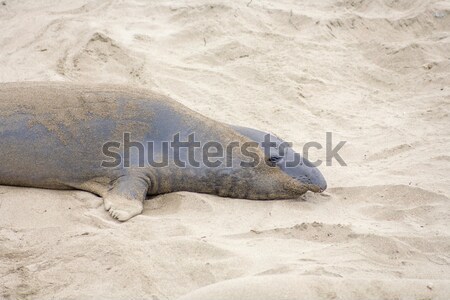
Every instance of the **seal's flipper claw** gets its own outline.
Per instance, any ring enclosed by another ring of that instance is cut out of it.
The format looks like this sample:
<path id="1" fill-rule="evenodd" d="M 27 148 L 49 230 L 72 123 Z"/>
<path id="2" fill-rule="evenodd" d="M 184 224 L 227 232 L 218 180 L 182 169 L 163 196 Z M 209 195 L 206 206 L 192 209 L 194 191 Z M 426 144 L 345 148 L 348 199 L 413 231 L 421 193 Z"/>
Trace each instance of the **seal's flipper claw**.
<path id="1" fill-rule="evenodd" d="M 121 221 L 126 221 L 142 212 L 143 208 L 143 203 L 150 185 L 150 181 L 145 176 L 129 175 L 124 175 L 115 180 L 104 198 L 104 207 L 109 212 L 112 217 Z"/>

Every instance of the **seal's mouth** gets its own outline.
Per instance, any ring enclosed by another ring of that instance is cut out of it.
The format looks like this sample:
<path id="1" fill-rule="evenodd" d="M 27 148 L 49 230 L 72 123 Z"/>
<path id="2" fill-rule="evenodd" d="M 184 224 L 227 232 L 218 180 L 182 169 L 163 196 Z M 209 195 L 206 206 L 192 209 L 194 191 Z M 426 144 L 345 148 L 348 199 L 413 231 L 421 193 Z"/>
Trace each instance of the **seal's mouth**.
<path id="1" fill-rule="evenodd" d="M 327 188 L 327 184 L 325 180 L 323 180 L 323 182 L 319 185 L 318 186 L 320 190 L 319 192 L 321 193 L 325 191 Z"/>
<path id="2" fill-rule="evenodd" d="M 320 185 L 318 185 L 319 190 L 319 194 L 320 193 L 324 192 L 327 188 L 327 184 L 325 181 Z"/>

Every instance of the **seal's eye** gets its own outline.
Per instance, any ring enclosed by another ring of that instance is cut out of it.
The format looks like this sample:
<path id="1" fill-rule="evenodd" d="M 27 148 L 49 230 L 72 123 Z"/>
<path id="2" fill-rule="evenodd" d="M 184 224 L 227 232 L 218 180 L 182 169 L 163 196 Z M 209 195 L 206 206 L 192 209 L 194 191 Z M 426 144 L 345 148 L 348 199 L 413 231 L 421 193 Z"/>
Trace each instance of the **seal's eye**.
<path id="1" fill-rule="evenodd" d="M 270 156 L 268 159 L 268 163 L 274 166 L 277 163 L 283 158 L 280 156 L 272 155 L 274 156 Z"/>

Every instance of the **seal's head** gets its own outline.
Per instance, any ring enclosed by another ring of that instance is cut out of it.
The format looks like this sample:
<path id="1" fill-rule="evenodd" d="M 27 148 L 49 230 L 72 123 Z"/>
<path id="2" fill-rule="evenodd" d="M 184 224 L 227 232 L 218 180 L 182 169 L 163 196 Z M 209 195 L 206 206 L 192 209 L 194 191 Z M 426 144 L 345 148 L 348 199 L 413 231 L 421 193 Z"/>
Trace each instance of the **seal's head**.
<path id="1" fill-rule="evenodd" d="M 319 171 L 291 148 L 282 145 L 283 141 L 272 135 L 275 146 L 267 153 L 261 145 L 264 141 L 266 133 L 252 129 L 232 126 L 232 130 L 218 126 L 195 128 L 195 132 L 187 131 L 176 135 L 177 140 L 189 141 L 199 140 L 198 145 L 194 147 L 183 146 L 168 152 L 168 167 L 154 169 L 153 187 L 150 194 L 159 194 L 177 191 L 187 191 L 213 194 L 225 197 L 266 200 L 273 199 L 293 199 L 309 191 L 322 192 L 326 187 L 326 183 Z M 283 146 L 283 151 L 279 151 Z"/>
<path id="2" fill-rule="evenodd" d="M 310 161 L 305 158 L 300 156 L 300 154 L 295 152 L 292 148 L 289 147 L 285 149 L 284 154 L 272 153 L 267 157 L 268 163 L 279 168 L 280 169 L 289 176 L 296 180 L 301 182 L 312 186 L 312 190 L 316 192 L 322 192 L 326 190 L 327 186 L 326 181 L 321 173 Z"/>
<path id="3" fill-rule="evenodd" d="M 303 157 L 298 153 L 294 151 L 290 144 L 269 133 L 249 128 L 237 126 L 232 126 L 233 129 L 243 135 L 260 144 L 262 149 L 265 153 L 265 158 L 268 164 L 277 167 L 290 177 L 300 182 L 309 186 L 311 191 L 318 192 L 323 192 L 328 187 L 325 179 L 319 170 L 307 159 Z M 269 140 L 271 144 L 268 151 L 264 144 Z"/>
<path id="4" fill-rule="evenodd" d="M 185 147 L 176 152 L 178 158 L 169 154 L 169 167 L 155 170 L 157 174 L 153 181 L 155 190 L 150 194 L 158 194 L 176 191 L 188 191 L 219 195 L 225 197 L 260 200 L 291 199 L 296 198 L 308 191 L 319 192 L 320 188 L 309 182 L 304 182 L 289 174 L 290 170 L 284 171 L 282 167 L 267 161 L 267 157 L 260 147 L 258 143 L 235 133 L 230 131 L 226 131 L 221 135 L 214 136 L 214 133 L 208 133 L 213 140 L 214 150 L 223 149 L 219 152 L 209 152 L 210 148 L 196 147 L 192 153 Z M 200 132 L 196 135 L 205 140 L 204 133 Z M 177 162 L 178 160 L 182 162 L 191 162 L 181 166 Z M 207 153 L 219 155 L 212 157 L 207 156 Z M 181 139 L 186 140 L 185 135 Z"/>

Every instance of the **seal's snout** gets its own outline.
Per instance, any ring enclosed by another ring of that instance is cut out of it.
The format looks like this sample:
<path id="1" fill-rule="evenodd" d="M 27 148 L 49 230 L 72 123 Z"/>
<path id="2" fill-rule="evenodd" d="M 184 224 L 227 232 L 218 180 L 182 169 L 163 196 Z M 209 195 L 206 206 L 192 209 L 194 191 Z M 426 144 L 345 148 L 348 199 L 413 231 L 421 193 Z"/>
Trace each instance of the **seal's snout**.
<path id="1" fill-rule="evenodd" d="M 327 188 L 327 183 L 325 179 L 321 173 L 317 168 L 313 168 L 311 171 L 310 178 L 311 184 L 316 186 L 319 188 L 319 192 L 322 192 L 326 190 Z"/>
<path id="2" fill-rule="evenodd" d="M 308 175 L 308 179 L 309 183 L 318 187 L 320 193 L 326 190 L 327 188 L 327 183 L 321 172 L 316 168 L 312 168 L 310 173 Z"/>
<path id="3" fill-rule="evenodd" d="M 308 186 L 312 187 L 312 191 L 321 193 L 327 189 L 327 183 L 325 179 L 321 173 L 317 168 L 313 167 L 310 168 L 308 167 L 306 168 L 299 169 L 294 172 L 295 175 L 290 177 L 296 180 L 308 185 Z"/>
<path id="4" fill-rule="evenodd" d="M 298 189 L 298 192 L 302 192 L 305 187 L 310 191 L 317 192 L 322 192 L 326 190 L 327 184 L 323 176 L 317 168 L 314 163 L 310 162 L 307 158 L 303 157 L 290 146 L 285 146 L 290 144 L 269 133 L 249 128 L 237 126 L 233 126 L 231 127 L 239 133 L 260 144 L 266 159 L 270 166 L 276 166 L 287 175 L 293 179 L 303 187 Z M 269 136 L 271 143 L 275 142 L 276 147 L 271 146 L 269 153 L 266 153 L 267 150 L 264 144 Z"/>
<path id="5" fill-rule="evenodd" d="M 327 187 L 327 185 L 325 181 L 324 185 L 319 185 L 319 193 L 321 193 L 325 191 Z"/>
<path id="6" fill-rule="evenodd" d="M 320 186 L 319 186 L 321 190 L 319 191 L 321 192 L 325 191 L 327 188 L 327 184 L 325 181 L 324 184 Z"/>

